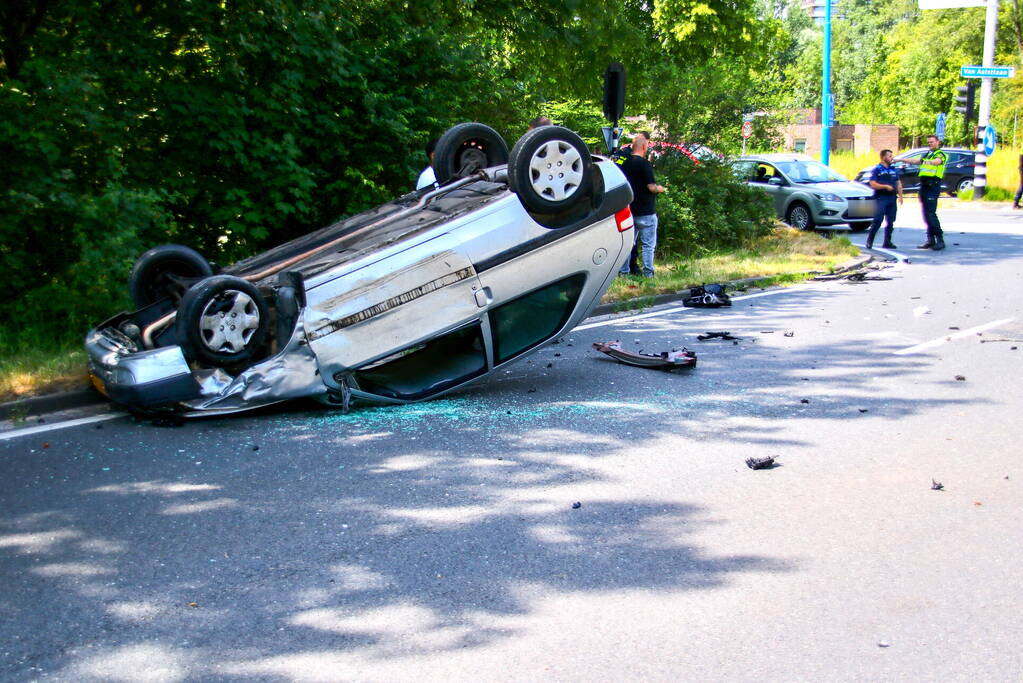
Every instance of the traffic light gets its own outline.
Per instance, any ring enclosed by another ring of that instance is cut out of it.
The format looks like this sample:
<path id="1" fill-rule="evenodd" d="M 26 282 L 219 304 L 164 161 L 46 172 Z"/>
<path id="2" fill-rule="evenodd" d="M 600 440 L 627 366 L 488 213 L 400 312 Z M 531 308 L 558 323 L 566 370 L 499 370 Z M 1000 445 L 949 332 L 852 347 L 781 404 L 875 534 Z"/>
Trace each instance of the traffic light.
<path id="1" fill-rule="evenodd" d="M 975 99 L 976 81 L 969 79 L 967 85 L 957 87 L 957 95 L 955 99 L 958 105 L 953 109 L 957 112 L 963 114 L 964 120 L 964 134 L 969 134 L 971 121 L 974 119 Z"/>

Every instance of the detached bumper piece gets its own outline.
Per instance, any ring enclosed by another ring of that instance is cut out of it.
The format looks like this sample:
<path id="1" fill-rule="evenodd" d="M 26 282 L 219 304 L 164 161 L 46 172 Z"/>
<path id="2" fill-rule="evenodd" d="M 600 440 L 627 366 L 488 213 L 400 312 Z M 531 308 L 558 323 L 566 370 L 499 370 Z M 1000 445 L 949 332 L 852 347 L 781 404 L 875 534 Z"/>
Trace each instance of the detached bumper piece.
<path id="1" fill-rule="evenodd" d="M 654 355 L 627 351 L 623 349 L 619 341 L 592 344 L 593 348 L 609 356 L 622 363 L 638 367 L 669 370 L 686 367 L 695 367 L 697 360 L 697 355 L 684 348 L 680 350 L 674 350 Z"/>

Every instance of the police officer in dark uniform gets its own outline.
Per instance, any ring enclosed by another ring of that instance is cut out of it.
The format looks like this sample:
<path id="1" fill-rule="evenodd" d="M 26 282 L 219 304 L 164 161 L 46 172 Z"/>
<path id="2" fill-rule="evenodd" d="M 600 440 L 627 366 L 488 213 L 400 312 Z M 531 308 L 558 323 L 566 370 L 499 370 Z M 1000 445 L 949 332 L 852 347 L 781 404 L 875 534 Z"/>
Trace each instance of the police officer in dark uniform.
<path id="1" fill-rule="evenodd" d="M 903 189 L 898 170 L 892 166 L 893 152 L 888 149 L 883 149 L 880 154 L 881 163 L 877 164 L 872 170 L 868 182 L 869 186 L 874 189 L 874 197 L 876 205 L 874 218 L 868 234 L 865 247 L 869 249 L 873 247 L 875 236 L 883 221 L 887 219 L 884 235 L 883 247 L 892 249 L 897 248 L 891 241 L 897 209 L 896 200 L 900 205 L 903 201 Z"/>
<path id="2" fill-rule="evenodd" d="M 941 148 L 941 141 L 936 135 L 928 135 L 928 142 L 929 151 L 921 159 L 906 158 L 906 162 L 921 165 L 919 194 L 924 220 L 927 226 L 927 241 L 917 247 L 921 249 L 941 250 L 945 248 L 941 226 L 936 213 L 938 197 L 941 190 L 941 183 L 944 176 L 949 156 Z"/>

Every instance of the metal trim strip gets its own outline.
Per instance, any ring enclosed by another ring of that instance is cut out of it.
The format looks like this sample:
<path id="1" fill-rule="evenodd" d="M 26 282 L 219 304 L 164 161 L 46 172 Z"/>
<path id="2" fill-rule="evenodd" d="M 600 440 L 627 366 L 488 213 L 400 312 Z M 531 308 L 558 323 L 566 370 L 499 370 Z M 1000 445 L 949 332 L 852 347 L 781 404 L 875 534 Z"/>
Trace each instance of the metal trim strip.
<path id="1" fill-rule="evenodd" d="M 314 330 L 309 333 L 309 340 L 314 341 L 337 331 L 360 323 L 447 286 L 474 277 L 474 268 L 468 267 L 448 274 L 379 303 L 338 320 L 332 321 Z"/>

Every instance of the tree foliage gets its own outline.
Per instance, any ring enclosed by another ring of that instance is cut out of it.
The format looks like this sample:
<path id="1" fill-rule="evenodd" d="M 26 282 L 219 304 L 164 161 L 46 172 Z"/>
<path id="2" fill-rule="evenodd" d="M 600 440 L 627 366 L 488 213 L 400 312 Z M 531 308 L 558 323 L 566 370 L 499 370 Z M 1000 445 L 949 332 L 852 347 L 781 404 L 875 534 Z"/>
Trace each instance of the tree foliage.
<path id="1" fill-rule="evenodd" d="M 961 65 L 982 63 L 985 8 L 970 8 L 920 11 L 916 0 L 898 0 L 881 4 L 872 0 L 843 0 L 839 3 L 832 35 L 832 90 L 840 123 L 897 124 L 906 138 L 920 137 L 933 132 L 937 113 L 948 113 L 947 134 L 951 143 L 967 143 L 962 115 L 954 113 L 957 88 L 966 82 L 958 77 Z M 787 56 L 783 71 L 790 86 L 788 102 L 793 107 L 819 107 L 821 88 L 822 34 L 818 26 L 803 33 Z M 1018 0 L 1002 3 L 995 63 L 1020 66 L 1023 55 L 1023 17 Z M 1010 131 L 1021 104 L 1023 70 L 1015 79 L 997 82 L 992 104 L 992 122 L 1003 131 Z M 793 2 L 789 7 L 789 14 L 802 14 Z"/>
<path id="2" fill-rule="evenodd" d="M 425 162 L 424 143 L 458 121 L 484 120 L 514 142 L 530 118 L 542 111 L 595 139 L 604 66 L 622 60 L 628 71 L 627 114 L 654 118 L 676 139 L 734 149 L 741 111 L 769 105 L 778 93 L 769 55 L 785 37 L 780 22 L 762 4 L 717 0 L 608 0 L 445 0 L 421 4 L 385 0 L 228 0 L 218 3 L 149 0 L 122 4 L 85 0 L 9 0 L 0 7 L 0 263 L 16 295 L 0 301 L 0 326 L 27 330 L 36 344 L 40 336 L 75 337 L 125 299 L 125 282 L 134 257 L 155 244 L 173 242 L 194 246 L 215 262 L 228 263 L 406 191 Z"/>

